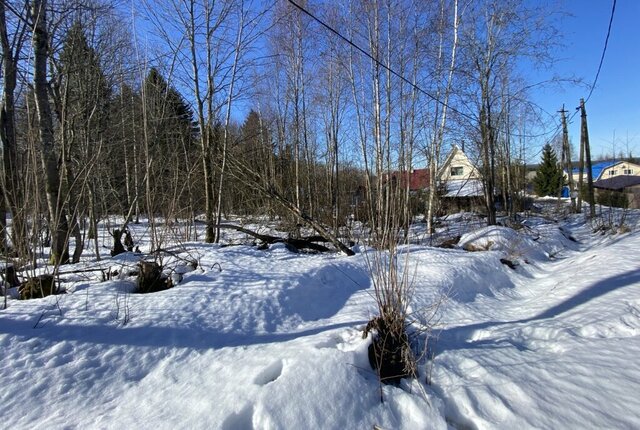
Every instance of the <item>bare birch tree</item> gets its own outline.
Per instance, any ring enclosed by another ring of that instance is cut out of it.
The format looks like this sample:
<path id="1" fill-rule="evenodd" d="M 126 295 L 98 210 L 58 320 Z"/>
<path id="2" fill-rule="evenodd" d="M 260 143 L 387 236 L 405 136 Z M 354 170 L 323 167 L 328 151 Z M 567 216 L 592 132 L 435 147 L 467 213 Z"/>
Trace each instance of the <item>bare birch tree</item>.
<path id="1" fill-rule="evenodd" d="M 435 206 L 438 187 L 437 179 L 439 168 L 439 161 L 446 129 L 448 105 L 452 88 L 455 68 L 456 66 L 456 54 L 458 43 L 458 30 L 459 24 L 458 1 L 455 0 L 453 6 L 453 23 L 452 27 L 453 39 L 451 45 L 450 61 L 448 71 L 444 88 L 438 88 L 436 95 L 438 102 L 435 107 L 434 124 L 435 128 L 429 148 L 429 189 L 426 218 L 427 220 L 427 231 L 431 233 L 434 229 L 433 223 L 435 214 Z M 436 76 L 440 77 L 443 73 L 445 28 L 446 14 L 445 3 L 442 1 L 440 6 L 439 45 L 436 63 Z"/>
<path id="2" fill-rule="evenodd" d="M 465 96 L 469 108 L 475 110 L 475 124 L 470 124 L 474 129 L 475 138 L 482 165 L 481 169 L 484 183 L 484 198 L 487 215 L 487 223 L 491 225 L 496 223 L 496 205 L 495 200 L 497 176 L 497 158 L 499 131 L 502 126 L 501 122 L 505 118 L 501 115 L 504 98 L 510 99 L 514 91 L 510 88 L 504 91 L 504 85 L 513 80 L 516 75 L 516 63 L 529 61 L 532 67 L 542 67 L 550 62 L 549 52 L 556 42 L 555 34 L 557 30 L 553 21 L 553 11 L 546 5 L 533 5 L 513 0 L 493 0 L 485 2 L 469 4 L 460 44 L 464 64 L 461 72 L 469 89 Z"/>

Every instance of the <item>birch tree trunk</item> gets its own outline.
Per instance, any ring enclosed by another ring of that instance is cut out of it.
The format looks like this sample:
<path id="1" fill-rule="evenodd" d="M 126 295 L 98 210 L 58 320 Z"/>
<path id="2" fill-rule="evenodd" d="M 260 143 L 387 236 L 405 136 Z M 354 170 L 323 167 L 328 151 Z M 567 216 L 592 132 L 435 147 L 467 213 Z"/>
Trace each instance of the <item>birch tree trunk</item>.
<path id="1" fill-rule="evenodd" d="M 444 93 L 440 122 L 433 139 L 431 147 L 430 162 L 429 189 L 427 212 L 427 231 L 431 234 L 434 230 L 433 223 L 435 215 L 435 207 L 438 183 L 437 182 L 437 177 L 439 165 L 438 161 L 440 156 L 446 126 L 448 102 L 452 87 L 453 78 L 456 62 L 456 54 L 458 43 L 458 28 L 459 24 L 458 7 L 458 1 L 454 0 L 453 35 L 453 43 L 451 51 L 451 59 L 448 74 L 446 87 Z M 444 2 L 441 7 L 444 12 Z"/>
<path id="2" fill-rule="evenodd" d="M 238 69 L 238 65 L 242 46 L 245 23 L 244 1 L 241 0 L 237 35 L 230 79 L 227 101 L 227 110 L 224 124 L 220 172 L 218 187 L 218 196 L 216 214 L 216 225 L 215 242 L 218 243 L 220 239 L 220 228 L 222 213 L 224 178 L 226 169 L 228 140 L 229 140 L 229 131 L 231 116 L 231 111 L 234 94 L 234 88 L 236 80 L 236 73 Z"/>

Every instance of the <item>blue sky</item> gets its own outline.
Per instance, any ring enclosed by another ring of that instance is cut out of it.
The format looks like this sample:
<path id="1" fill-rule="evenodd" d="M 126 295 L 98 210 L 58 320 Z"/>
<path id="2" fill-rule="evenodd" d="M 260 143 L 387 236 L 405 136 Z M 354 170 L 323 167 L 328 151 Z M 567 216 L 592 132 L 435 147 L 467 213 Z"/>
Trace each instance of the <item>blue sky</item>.
<path id="1" fill-rule="evenodd" d="M 640 0 L 617 0 L 615 14 L 606 54 L 596 87 L 586 106 L 593 157 L 631 152 L 635 156 L 640 156 Z M 613 0 L 560 0 L 563 9 L 571 15 L 562 18 L 562 47 L 553 56 L 559 59 L 552 70 L 531 79 L 534 83 L 552 76 L 583 78 L 582 85 L 564 83 L 561 87 L 546 88 L 535 87 L 530 93 L 536 103 L 545 111 L 554 115 L 554 121 L 559 122 L 558 110 L 564 105 L 570 116 L 574 113 L 580 99 L 589 96 L 589 86 L 595 78 L 602 53 L 610 17 Z M 579 148 L 580 136 L 580 115 L 574 115 L 569 127 L 569 136 L 574 148 Z M 548 134 L 535 144 L 529 161 L 536 162 L 539 158 L 539 151 L 552 134 Z M 234 117 L 241 122 L 244 117 L 246 106 L 242 106 Z M 544 131 L 555 131 L 554 125 L 550 123 Z M 139 28 L 144 27 L 144 23 L 138 21 Z M 531 0 L 535 2 L 552 0 Z"/>
<path id="2" fill-rule="evenodd" d="M 631 151 L 634 156 L 640 156 L 640 0 L 617 0 L 616 9 L 605 59 L 594 91 L 586 106 L 592 156 L 615 153 Z M 555 67 L 556 73 L 565 76 L 573 75 L 583 78 L 586 83 L 591 84 L 595 77 L 603 49 L 612 7 L 612 0 L 564 0 L 564 7 L 572 15 L 563 19 L 563 41 L 565 46 L 556 54 L 562 59 Z M 538 104 L 547 111 L 553 113 L 559 110 L 563 103 L 571 116 L 579 103 L 580 97 L 587 97 L 589 90 L 583 86 L 567 85 L 562 90 L 552 89 L 533 94 Z M 580 116 L 576 115 L 569 127 L 570 138 L 575 148 L 579 148 L 580 136 Z"/>

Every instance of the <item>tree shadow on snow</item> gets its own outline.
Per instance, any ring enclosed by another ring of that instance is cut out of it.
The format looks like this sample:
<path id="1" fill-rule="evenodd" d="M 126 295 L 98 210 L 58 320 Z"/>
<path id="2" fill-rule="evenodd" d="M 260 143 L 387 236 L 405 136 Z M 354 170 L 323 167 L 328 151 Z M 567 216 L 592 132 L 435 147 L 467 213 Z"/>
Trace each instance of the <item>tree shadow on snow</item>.
<path id="1" fill-rule="evenodd" d="M 216 332 L 196 329 L 151 326 L 145 327 L 123 327 L 104 325 L 83 325 L 63 324 L 59 325 L 49 324 L 40 328 L 33 328 L 32 322 L 5 318 L 0 318 L 0 334 L 14 335 L 25 340 L 36 338 L 45 339 L 54 342 L 71 341 L 81 343 L 101 344 L 114 346 L 187 348 L 197 350 L 218 349 L 228 347 L 237 347 L 284 342 L 337 329 L 365 324 L 367 321 L 354 321 L 332 324 L 297 332 L 253 334 Z"/>
<path id="2" fill-rule="evenodd" d="M 640 269 L 634 269 L 599 281 L 569 298 L 532 317 L 513 321 L 491 321 L 443 329 L 438 336 L 439 353 L 449 350 L 489 347 L 515 347 L 521 351 L 527 349 L 524 345 L 513 339 L 483 339 L 472 341 L 470 339 L 475 331 L 513 324 L 523 324 L 531 322 L 555 318 L 577 307 L 617 289 L 640 283 Z"/>
<path id="3" fill-rule="evenodd" d="M 354 265 L 339 265 L 328 265 L 315 271 L 303 274 L 291 287 L 286 289 L 277 297 L 283 316 L 299 315 L 303 321 L 314 321 L 334 316 L 342 309 L 350 297 L 358 291 L 368 289 L 370 285 L 370 275 L 364 268 Z"/>

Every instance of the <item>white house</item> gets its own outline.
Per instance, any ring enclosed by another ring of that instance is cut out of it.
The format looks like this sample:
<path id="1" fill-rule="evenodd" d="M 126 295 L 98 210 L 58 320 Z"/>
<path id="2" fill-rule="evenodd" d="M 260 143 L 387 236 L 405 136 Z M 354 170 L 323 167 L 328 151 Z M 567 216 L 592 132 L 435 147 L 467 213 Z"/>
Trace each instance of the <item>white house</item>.
<path id="1" fill-rule="evenodd" d="M 448 198 L 471 198 L 483 196 L 483 186 L 480 172 L 463 150 L 456 145 L 454 145 L 438 173 L 437 179 L 445 191 L 443 197 Z"/>
<path id="2" fill-rule="evenodd" d="M 453 198 L 462 197 L 467 198 L 483 196 L 483 187 L 481 179 L 481 175 L 478 169 L 469 158 L 457 145 L 454 145 L 448 154 L 442 166 L 440 167 L 436 176 L 436 181 L 438 185 L 444 192 L 443 197 Z M 429 186 L 430 174 L 429 169 L 414 169 L 409 172 L 393 172 L 389 175 L 404 186 L 409 183 L 410 190 L 414 192 L 427 190 Z"/>
<path id="3" fill-rule="evenodd" d="M 640 165 L 632 162 L 624 161 L 600 161 L 592 164 L 592 177 L 594 181 L 613 178 L 614 177 L 623 175 L 628 176 L 640 176 Z M 579 169 L 574 162 L 574 166 L 572 170 L 573 181 L 577 184 L 579 179 Z M 583 172 L 583 179 L 586 183 L 587 172 L 586 174 L 586 167 Z M 568 176 L 565 170 L 565 177 L 569 177 Z"/>
<path id="4" fill-rule="evenodd" d="M 620 161 L 603 169 L 600 174 L 598 178 L 593 178 L 596 180 L 607 179 L 622 175 L 640 176 L 640 165 L 631 162 L 625 161 Z"/>
<path id="5" fill-rule="evenodd" d="M 475 166 L 464 152 L 456 144 L 453 147 L 439 171 L 437 179 L 441 182 L 445 182 L 459 180 L 475 180 L 481 178 L 480 172 Z"/>

